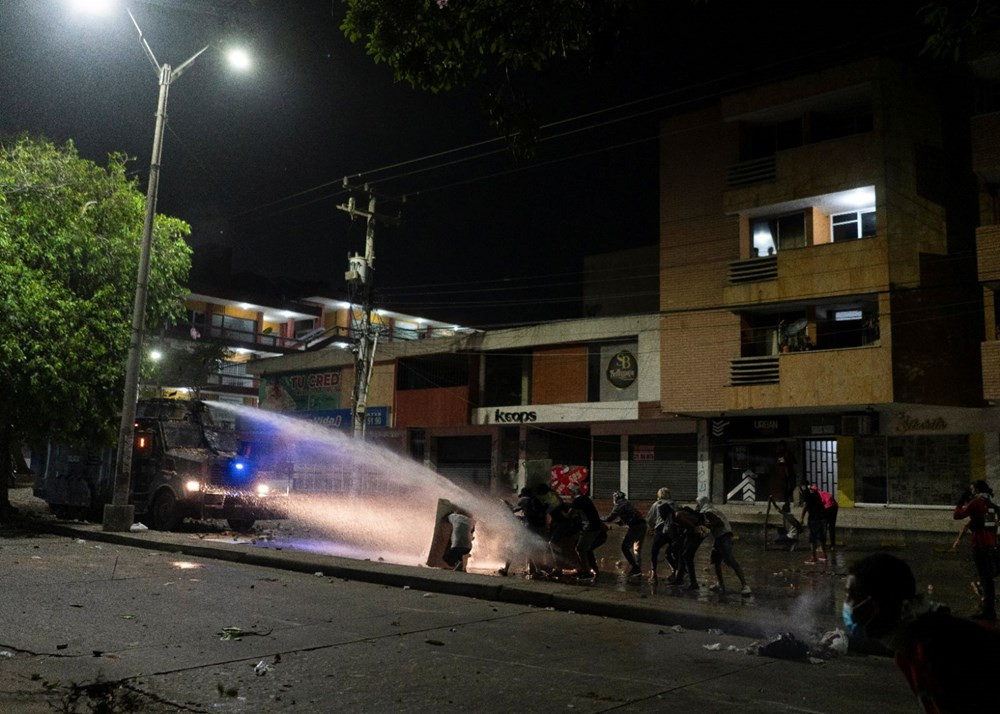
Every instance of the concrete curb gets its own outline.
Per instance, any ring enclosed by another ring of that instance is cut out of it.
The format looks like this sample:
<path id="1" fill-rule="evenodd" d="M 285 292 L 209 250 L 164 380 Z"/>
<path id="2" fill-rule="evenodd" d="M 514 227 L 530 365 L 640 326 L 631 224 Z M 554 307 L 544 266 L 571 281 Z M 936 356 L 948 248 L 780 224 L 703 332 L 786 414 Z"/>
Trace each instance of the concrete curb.
<path id="1" fill-rule="evenodd" d="M 524 580 L 367 561 L 359 561 L 331 556 L 262 548 L 249 549 L 246 544 L 230 545 L 217 541 L 207 544 L 190 542 L 175 534 L 150 531 L 136 533 L 106 532 L 99 525 L 55 523 L 25 518 L 21 525 L 26 529 L 76 539 L 136 547 L 183 555 L 303 573 L 320 573 L 324 576 L 393 587 L 397 587 L 563 611 L 696 630 L 718 629 L 728 634 L 758 638 L 766 635 L 764 623 L 780 620 L 777 612 L 756 610 L 747 613 L 743 609 L 716 602 L 706 609 L 705 603 L 678 598 L 661 598 L 654 600 L 633 593 L 561 583 Z"/>

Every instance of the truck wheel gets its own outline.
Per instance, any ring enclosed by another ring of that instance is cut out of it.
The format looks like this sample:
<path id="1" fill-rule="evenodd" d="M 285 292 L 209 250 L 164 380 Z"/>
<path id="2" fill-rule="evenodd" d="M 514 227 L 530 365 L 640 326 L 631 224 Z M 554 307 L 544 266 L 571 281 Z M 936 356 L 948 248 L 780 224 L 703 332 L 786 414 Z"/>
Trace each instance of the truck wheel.
<path id="1" fill-rule="evenodd" d="M 255 522 L 255 518 L 228 518 L 227 522 L 230 528 L 235 531 L 242 533 L 248 532 L 253 526 Z"/>
<path id="2" fill-rule="evenodd" d="M 156 530 L 167 531 L 173 531 L 180 525 L 181 519 L 175 496 L 168 490 L 164 490 L 157 495 L 149 512 L 151 527 Z"/>

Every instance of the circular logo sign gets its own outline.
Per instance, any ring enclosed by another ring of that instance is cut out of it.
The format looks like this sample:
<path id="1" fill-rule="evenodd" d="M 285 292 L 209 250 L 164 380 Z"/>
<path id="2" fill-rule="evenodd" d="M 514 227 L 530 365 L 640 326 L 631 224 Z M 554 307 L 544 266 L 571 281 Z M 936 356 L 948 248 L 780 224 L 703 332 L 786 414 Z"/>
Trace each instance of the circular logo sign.
<path id="1" fill-rule="evenodd" d="M 608 381 L 617 388 L 622 389 L 626 388 L 633 384 L 637 378 L 638 366 L 635 356 L 627 350 L 622 350 L 612 357 L 607 367 L 606 374 Z"/>

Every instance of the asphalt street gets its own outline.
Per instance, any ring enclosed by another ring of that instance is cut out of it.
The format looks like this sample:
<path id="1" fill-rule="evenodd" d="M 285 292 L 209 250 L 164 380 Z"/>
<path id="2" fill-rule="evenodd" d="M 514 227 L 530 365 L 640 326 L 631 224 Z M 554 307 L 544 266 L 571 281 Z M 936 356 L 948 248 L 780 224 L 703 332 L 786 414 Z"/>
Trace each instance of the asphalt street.
<path id="1" fill-rule="evenodd" d="M 573 612 L 569 594 L 556 608 L 448 594 L 443 583 L 454 582 L 456 591 L 479 581 L 497 582 L 500 578 L 371 564 L 366 568 L 390 574 L 382 585 L 330 574 L 351 572 L 329 559 L 327 572 L 307 572 L 314 562 L 302 556 L 300 571 L 182 553 L 185 533 L 139 547 L 86 538 L 7 529 L 0 538 L 0 583 L 5 597 L 0 613 L 0 710 L 7 712 L 90 711 L 278 712 L 389 711 L 555 712 L 660 711 L 681 707 L 707 712 L 911 712 L 916 706 L 892 661 L 886 657 L 847 654 L 815 664 L 752 655 L 754 638 L 670 625 L 672 608 L 664 608 L 661 624 Z M 593 599 L 644 600 L 640 594 L 521 581 L 519 588 L 571 590 Z M 702 608 L 698 601 L 677 600 L 676 619 L 684 620 L 685 608 Z"/>

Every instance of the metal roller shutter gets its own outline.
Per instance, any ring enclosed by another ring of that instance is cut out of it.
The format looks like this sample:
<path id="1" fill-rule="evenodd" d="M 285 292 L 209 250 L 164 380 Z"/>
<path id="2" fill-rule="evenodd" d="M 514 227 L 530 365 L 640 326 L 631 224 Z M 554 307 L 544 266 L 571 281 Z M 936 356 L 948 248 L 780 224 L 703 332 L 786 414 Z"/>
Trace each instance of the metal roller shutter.
<path id="1" fill-rule="evenodd" d="M 620 436 L 602 436 L 593 438 L 592 496 L 599 498 L 610 498 L 612 493 L 620 487 Z"/>
<path id="2" fill-rule="evenodd" d="M 681 503 L 694 501 L 697 496 L 697 436 L 693 434 L 659 434 L 655 435 L 634 435 L 629 438 L 629 484 L 628 495 L 631 500 L 654 500 L 658 487 L 669 486 L 673 500 Z"/>

